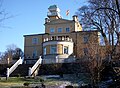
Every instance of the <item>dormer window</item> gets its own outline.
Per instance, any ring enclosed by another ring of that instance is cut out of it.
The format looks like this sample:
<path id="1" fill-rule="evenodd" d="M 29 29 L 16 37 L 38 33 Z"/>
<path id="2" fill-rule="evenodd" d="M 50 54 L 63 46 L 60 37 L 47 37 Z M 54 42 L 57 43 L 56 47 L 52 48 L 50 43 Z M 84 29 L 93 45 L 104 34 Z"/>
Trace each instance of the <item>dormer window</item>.
<path id="1" fill-rule="evenodd" d="M 50 31 L 50 33 L 54 33 L 55 32 L 54 28 L 51 28 Z"/>

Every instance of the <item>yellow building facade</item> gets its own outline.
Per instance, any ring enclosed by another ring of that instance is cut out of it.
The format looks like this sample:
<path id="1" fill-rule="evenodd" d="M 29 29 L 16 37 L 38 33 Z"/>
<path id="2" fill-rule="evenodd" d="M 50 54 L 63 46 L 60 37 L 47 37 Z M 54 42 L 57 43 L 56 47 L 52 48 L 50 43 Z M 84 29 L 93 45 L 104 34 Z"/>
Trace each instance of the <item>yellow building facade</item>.
<path id="1" fill-rule="evenodd" d="M 46 60 L 43 62 L 46 63 L 54 63 L 58 62 L 60 63 L 71 62 L 75 61 L 76 58 L 80 58 L 80 57 L 88 54 L 89 52 L 91 55 L 95 55 L 97 51 L 99 43 L 99 35 L 98 31 L 84 31 L 83 32 L 82 27 L 80 24 L 77 16 L 75 15 L 74 15 L 72 20 L 63 19 L 60 14 L 60 10 L 59 9 L 56 5 L 53 5 L 49 7 L 48 10 L 47 18 L 45 18 L 45 24 L 44 22 L 45 28 L 45 32 L 46 33 L 42 34 L 24 35 L 24 51 L 26 63 L 32 63 L 36 62 L 36 60 L 40 57 L 38 56 L 42 56 L 42 59 Z"/>

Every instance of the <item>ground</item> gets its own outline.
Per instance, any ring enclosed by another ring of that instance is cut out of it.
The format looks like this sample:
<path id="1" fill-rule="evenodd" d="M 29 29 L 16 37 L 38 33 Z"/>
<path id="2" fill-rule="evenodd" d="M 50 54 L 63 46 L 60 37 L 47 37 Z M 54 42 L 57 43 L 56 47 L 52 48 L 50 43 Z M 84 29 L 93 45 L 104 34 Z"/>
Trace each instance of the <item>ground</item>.
<path id="1" fill-rule="evenodd" d="M 88 79 L 84 80 L 83 80 L 84 78 L 84 76 L 83 76 L 80 78 L 76 77 L 73 75 L 72 75 L 68 74 L 70 75 L 65 75 L 63 78 L 59 77 L 53 77 L 55 76 L 51 77 L 45 76 L 40 76 L 33 78 L 16 77 L 12 77 L 8 78 L 8 79 L 7 81 L 5 77 L 1 77 L 0 82 L 0 88 L 24 88 L 24 84 L 27 83 L 29 83 L 28 87 L 29 85 L 29 88 L 31 88 L 37 86 L 41 86 L 41 83 L 45 83 L 43 84 L 48 88 L 54 88 L 52 87 L 57 88 L 59 87 L 64 88 L 63 86 L 69 85 L 78 86 L 80 84 L 81 86 L 81 84 L 86 82 L 87 83 Z M 84 82 L 82 81 L 86 81 Z"/>

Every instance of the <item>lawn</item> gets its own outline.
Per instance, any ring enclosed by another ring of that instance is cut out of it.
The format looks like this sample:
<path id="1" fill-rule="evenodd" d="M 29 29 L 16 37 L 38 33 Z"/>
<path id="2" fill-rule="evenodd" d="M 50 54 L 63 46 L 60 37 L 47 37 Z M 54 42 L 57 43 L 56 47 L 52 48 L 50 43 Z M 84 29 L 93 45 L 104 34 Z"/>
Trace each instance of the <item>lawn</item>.
<path id="1" fill-rule="evenodd" d="M 9 77 L 6 81 L 6 78 L 5 77 L 1 77 L 0 80 L 0 88 L 4 88 L 17 87 L 24 87 L 24 83 L 28 83 L 31 84 L 36 83 L 34 84 L 39 83 L 40 83 L 40 79 L 27 78 L 21 77 Z"/>
<path id="2" fill-rule="evenodd" d="M 82 75 L 78 78 L 78 77 L 73 76 L 75 75 L 66 75 L 62 78 L 58 77 L 59 78 L 45 78 L 45 76 L 39 76 L 34 78 L 26 77 L 9 77 L 6 81 L 6 78 L 5 77 L 1 77 L 0 80 L 0 88 L 24 88 L 24 86 L 28 84 L 28 87 L 31 88 L 36 86 L 40 86 L 42 82 L 47 86 L 56 86 L 61 85 L 65 83 L 75 85 L 73 86 L 78 86 L 78 84 L 80 81 L 84 81 L 84 83 L 87 83 L 89 79 Z M 26 86 L 25 88 L 27 88 Z"/>

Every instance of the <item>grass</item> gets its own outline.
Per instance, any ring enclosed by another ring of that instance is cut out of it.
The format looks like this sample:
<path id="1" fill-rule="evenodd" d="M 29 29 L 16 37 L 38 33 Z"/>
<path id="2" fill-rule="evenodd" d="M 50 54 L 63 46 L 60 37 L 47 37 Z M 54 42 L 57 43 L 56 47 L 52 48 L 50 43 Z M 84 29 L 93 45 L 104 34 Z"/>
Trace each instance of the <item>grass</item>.
<path id="1" fill-rule="evenodd" d="M 41 78 L 36 79 L 32 78 L 28 78 L 20 77 L 10 77 L 6 80 L 5 76 L 4 78 L 3 76 L 0 81 L 0 84 L 2 82 L 7 83 L 11 82 L 10 83 L 14 82 L 12 83 L 17 83 L 30 82 L 40 82 Z"/>
<path id="2" fill-rule="evenodd" d="M 0 88 L 24 88 L 24 84 L 27 83 L 32 85 L 32 84 L 36 85 L 34 84 L 41 84 L 41 82 L 43 82 L 43 79 L 41 77 L 37 78 L 31 78 L 17 77 L 10 77 L 6 80 L 5 76 L 4 78 L 3 76 L 0 81 Z M 59 81 L 56 80 L 58 79 L 48 79 L 44 81 L 44 83 L 47 85 L 53 85 L 57 83 L 57 85 Z M 26 88 L 26 87 L 25 86 L 25 88 Z M 29 88 L 30 88 L 30 87 L 29 86 Z"/>
<path id="3" fill-rule="evenodd" d="M 33 84 L 37 83 L 40 83 L 40 79 L 27 78 L 21 77 L 10 77 L 6 80 L 5 76 L 4 78 L 3 76 L 0 80 L 0 88 L 4 88 L 15 87 L 23 87 L 24 85 L 22 84 L 27 83 L 32 84 L 35 83 Z"/>
<path id="4" fill-rule="evenodd" d="M 4 76 L 2 79 L 1 77 L 0 83 L 4 82 L 5 83 L 10 83 L 8 82 L 13 83 L 17 83 L 20 82 L 18 83 L 23 82 L 26 80 L 23 78 L 18 77 L 20 78 L 17 77 L 9 77 L 6 81 L 6 78 Z"/>
<path id="5" fill-rule="evenodd" d="M 24 83 L 27 83 L 31 85 L 29 86 L 33 85 L 31 86 L 39 84 L 40 86 L 41 82 L 45 82 L 43 83 L 48 86 L 51 85 L 49 86 L 54 85 L 59 85 L 65 82 L 69 82 L 76 85 L 79 81 L 83 81 L 85 83 L 89 83 L 89 77 L 88 77 L 84 74 L 79 74 L 80 77 L 76 77 L 72 76 L 71 75 L 67 77 L 66 75 L 65 78 L 49 78 L 45 79 L 43 76 L 34 78 L 32 78 L 26 77 L 28 78 L 20 77 L 9 77 L 6 81 L 6 78 L 5 77 L 1 77 L 0 80 L 0 88 L 24 88 Z"/>

